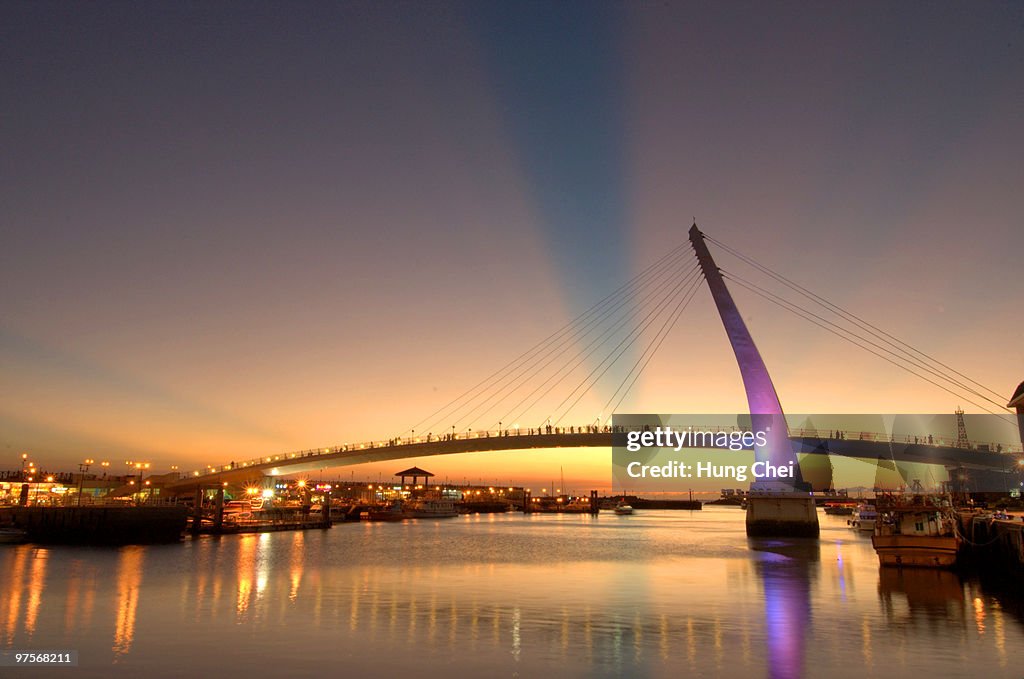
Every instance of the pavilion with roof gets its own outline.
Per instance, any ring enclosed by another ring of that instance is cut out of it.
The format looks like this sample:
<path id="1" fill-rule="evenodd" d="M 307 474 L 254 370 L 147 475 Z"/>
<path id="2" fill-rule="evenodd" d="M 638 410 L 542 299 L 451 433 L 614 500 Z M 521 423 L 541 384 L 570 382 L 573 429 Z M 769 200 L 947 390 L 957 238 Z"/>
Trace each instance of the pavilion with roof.
<path id="1" fill-rule="evenodd" d="M 393 475 L 400 478 L 402 486 L 406 485 L 406 478 L 412 478 L 412 485 L 416 487 L 418 478 L 423 478 L 423 484 L 427 486 L 429 479 L 435 476 L 434 474 L 418 467 L 413 467 L 396 473 Z"/>

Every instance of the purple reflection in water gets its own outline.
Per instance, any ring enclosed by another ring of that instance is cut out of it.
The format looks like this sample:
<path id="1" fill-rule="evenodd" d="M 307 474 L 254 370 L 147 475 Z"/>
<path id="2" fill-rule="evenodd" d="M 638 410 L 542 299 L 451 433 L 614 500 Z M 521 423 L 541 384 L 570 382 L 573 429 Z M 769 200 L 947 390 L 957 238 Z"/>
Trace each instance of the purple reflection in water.
<path id="1" fill-rule="evenodd" d="M 774 679 L 793 679 L 803 676 L 804 646 L 811 615 L 811 580 L 819 565 L 819 547 L 817 541 L 752 540 L 748 541 L 751 549 L 761 553 L 756 567 L 762 582 L 765 606 L 766 637 L 768 648 L 768 676 Z"/>

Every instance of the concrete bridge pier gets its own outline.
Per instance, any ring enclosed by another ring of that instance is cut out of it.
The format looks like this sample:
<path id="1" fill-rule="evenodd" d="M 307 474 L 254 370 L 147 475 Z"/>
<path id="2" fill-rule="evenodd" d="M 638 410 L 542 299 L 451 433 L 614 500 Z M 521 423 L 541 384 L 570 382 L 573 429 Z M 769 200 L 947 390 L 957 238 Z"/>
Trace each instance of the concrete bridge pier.
<path id="1" fill-rule="evenodd" d="M 798 460 L 788 436 L 787 426 L 779 399 L 765 364 L 711 254 L 699 229 L 695 223 L 689 231 L 690 241 L 719 313 L 739 367 L 751 415 L 751 431 L 762 432 L 766 435 L 765 445 L 755 445 L 756 461 L 769 463 L 773 467 L 790 467 L 794 473 L 784 481 L 761 480 L 751 484 L 746 521 L 747 535 L 753 537 L 819 537 L 818 519 L 812 496 L 799 490 L 805 486 L 799 468 Z"/>
<path id="2" fill-rule="evenodd" d="M 820 532 L 815 502 L 812 496 L 806 493 L 763 490 L 752 488 L 747 499 L 746 532 L 749 537 L 797 537 L 818 538 Z"/>

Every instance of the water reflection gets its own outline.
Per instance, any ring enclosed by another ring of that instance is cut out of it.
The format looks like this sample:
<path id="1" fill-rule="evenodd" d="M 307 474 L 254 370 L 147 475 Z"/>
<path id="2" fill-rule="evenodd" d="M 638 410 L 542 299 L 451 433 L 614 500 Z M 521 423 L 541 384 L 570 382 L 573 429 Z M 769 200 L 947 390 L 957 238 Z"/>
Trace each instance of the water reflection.
<path id="1" fill-rule="evenodd" d="M 81 564 L 79 561 L 75 561 L 69 570 L 69 580 L 66 598 L 65 599 L 65 614 L 64 623 L 65 631 L 71 630 L 74 626 L 79 613 L 78 610 L 79 601 L 81 594 L 81 578 L 80 574 Z"/>
<path id="2" fill-rule="evenodd" d="M 1024 649 L 1021 619 L 977 583 L 946 572 L 879 570 L 870 543 L 824 527 L 822 541 L 746 540 L 742 513 L 707 513 L 689 519 L 678 513 L 636 515 L 628 521 L 575 523 L 559 518 L 504 517 L 487 523 L 453 520 L 441 531 L 431 526 L 340 526 L 327 532 L 288 533 L 204 539 L 163 548 L 140 547 L 115 550 L 43 550 L 23 546 L 0 551 L 0 569 L 14 584 L 0 603 L 0 635 L 8 648 L 61 643 L 76 647 L 91 664 L 78 668 L 78 677 L 135 676 L 176 676 L 187 669 L 229 675 L 264 672 L 268 656 L 301 675 L 318 673 L 326 660 L 343 658 L 348 672 L 356 674 L 434 676 L 495 674 L 590 676 L 743 675 L 777 677 L 848 675 L 853 667 L 884 676 L 888 668 L 915 667 L 940 675 L 952 654 L 977 660 L 978 672 L 1003 669 Z M 90 624 L 90 618 L 115 624 Z"/>
<path id="3" fill-rule="evenodd" d="M 963 618 L 963 585 L 959 576 L 951 571 L 936 569 L 912 569 L 880 568 L 878 590 L 884 609 L 890 616 L 896 612 L 896 599 L 902 599 L 906 604 L 906 610 L 911 613 L 919 611 L 929 616 L 936 616 L 950 618 Z"/>
<path id="4" fill-rule="evenodd" d="M 768 649 L 768 675 L 774 679 L 793 679 L 803 676 L 806 638 L 811 619 L 811 580 L 817 575 L 820 559 L 820 547 L 817 540 L 801 539 L 786 540 L 764 539 L 748 539 L 749 548 L 762 556 L 756 562 L 756 570 L 761 579 L 764 595 L 764 616 Z"/>
<path id="5" fill-rule="evenodd" d="M 25 623 L 26 632 L 31 637 L 35 632 L 45 581 L 49 553 L 40 549 L 32 560 L 29 588 L 29 595 Z"/>
<path id="6" fill-rule="evenodd" d="M 143 570 L 146 554 L 145 547 L 132 546 L 121 549 L 116 579 L 118 594 L 113 643 L 114 662 L 130 652 L 135 635 L 136 618 L 143 575 Z"/>
<path id="7" fill-rule="evenodd" d="M 6 621 L 6 628 L 5 641 L 8 647 L 12 644 L 18 621 L 20 612 L 21 598 L 25 591 L 25 567 L 30 553 L 30 549 L 19 549 L 12 560 L 10 587 L 7 589 L 8 599 L 8 609 Z"/>
<path id="8" fill-rule="evenodd" d="M 238 581 L 237 588 L 237 600 L 236 604 L 237 620 L 240 621 L 248 610 L 250 605 L 256 560 L 256 548 L 258 536 L 254 535 L 242 535 L 239 539 L 237 566 Z"/>
<path id="9" fill-rule="evenodd" d="M 304 553 L 304 543 L 305 532 L 300 531 L 295 533 L 292 540 L 290 560 L 290 581 L 291 587 L 289 593 L 289 601 L 293 603 L 296 601 L 301 584 L 303 571 Z"/>

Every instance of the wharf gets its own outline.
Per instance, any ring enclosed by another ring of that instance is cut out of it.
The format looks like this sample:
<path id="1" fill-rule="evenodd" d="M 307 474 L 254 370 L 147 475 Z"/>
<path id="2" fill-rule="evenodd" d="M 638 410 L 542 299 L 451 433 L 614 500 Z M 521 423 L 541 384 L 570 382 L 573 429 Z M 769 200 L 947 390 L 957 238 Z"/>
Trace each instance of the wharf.
<path id="1" fill-rule="evenodd" d="M 702 510 L 702 503 L 698 500 L 652 499 L 641 498 L 637 496 L 622 495 L 602 498 L 600 505 L 602 509 L 613 509 L 620 500 L 625 502 L 635 509 L 662 510 Z"/>
<path id="2" fill-rule="evenodd" d="M 39 543 L 109 545 L 166 543 L 181 541 L 187 522 L 187 509 L 182 506 L 169 505 L 161 506 L 88 505 L 71 507 L 9 507 L 0 509 L 0 525 L 11 525 L 26 532 L 26 541 Z"/>
<path id="3" fill-rule="evenodd" d="M 963 538 L 962 553 L 966 562 L 1016 575 L 1024 574 L 1024 521 L 1019 519 L 997 518 L 991 514 L 974 511 L 958 512 L 959 529 Z"/>
<path id="4" fill-rule="evenodd" d="M 274 520 L 270 521 L 260 520 L 243 520 L 223 523 L 218 529 L 211 525 L 202 525 L 197 534 L 233 534 L 256 533 L 330 528 L 333 524 L 329 519 L 317 518 L 305 520 Z"/>
<path id="5" fill-rule="evenodd" d="M 633 499 L 627 498 L 627 502 L 635 509 L 683 510 L 702 510 L 702 503 L 698 500 L 674 500 L 652 499 L 637 498 Z"/>

